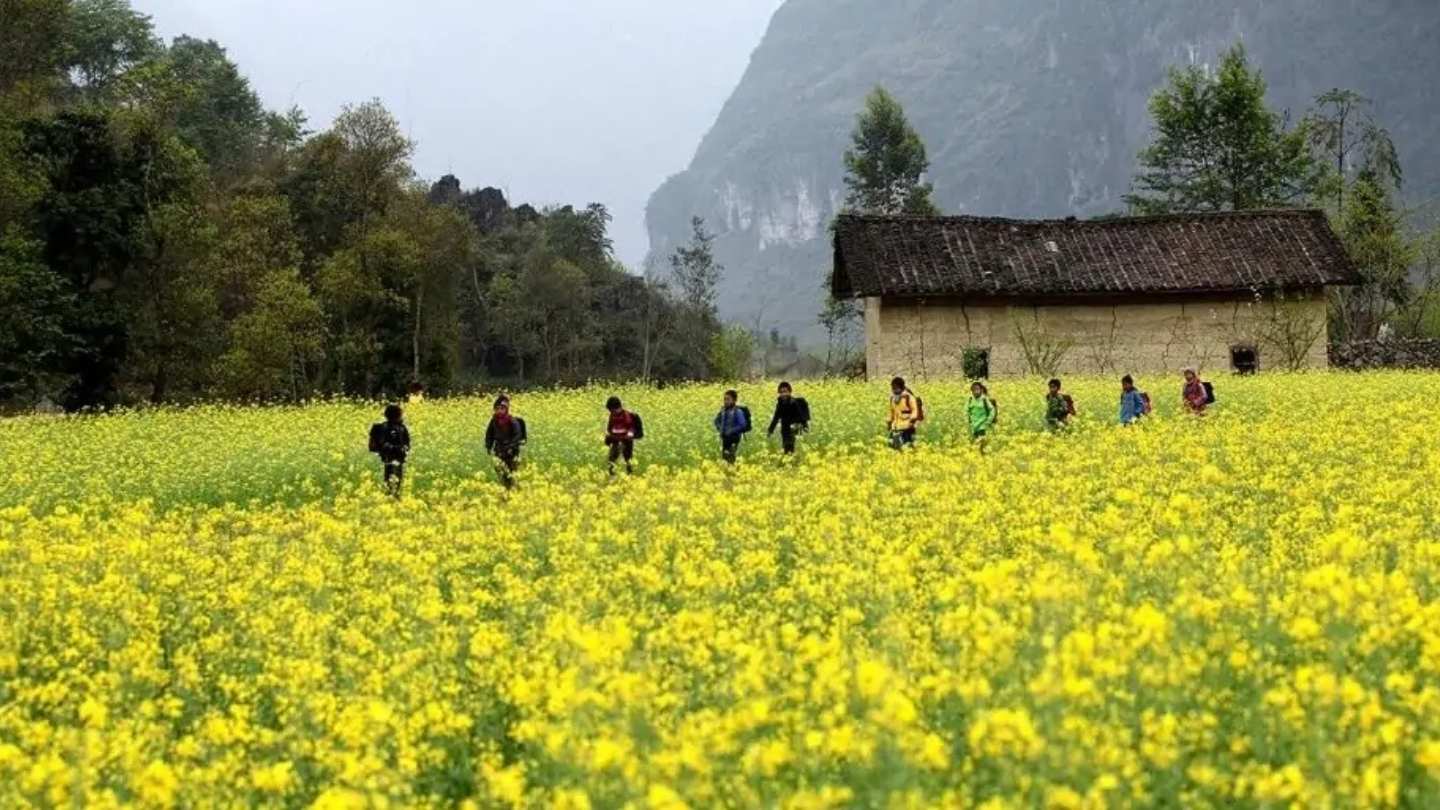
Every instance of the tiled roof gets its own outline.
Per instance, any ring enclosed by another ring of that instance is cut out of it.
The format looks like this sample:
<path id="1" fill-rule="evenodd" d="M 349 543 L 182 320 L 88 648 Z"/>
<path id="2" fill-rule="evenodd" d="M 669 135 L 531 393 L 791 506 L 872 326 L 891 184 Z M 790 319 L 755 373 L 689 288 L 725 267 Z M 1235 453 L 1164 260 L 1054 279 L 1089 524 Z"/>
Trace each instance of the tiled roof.
<path id="1" fill-rule="evenodd" d="M 971 217 L 885 217 L 841 215 L 835 228 L 833 293 L 840 298 L 871 296 L 977 296 L 1002 297 L 1139 294 L 1169 294 L 1291 290 L 1358 283 L 1358 273 L 1323 212 L 1316 210 L 1277 210 L 1092 220 L 1017 220 Z"/>

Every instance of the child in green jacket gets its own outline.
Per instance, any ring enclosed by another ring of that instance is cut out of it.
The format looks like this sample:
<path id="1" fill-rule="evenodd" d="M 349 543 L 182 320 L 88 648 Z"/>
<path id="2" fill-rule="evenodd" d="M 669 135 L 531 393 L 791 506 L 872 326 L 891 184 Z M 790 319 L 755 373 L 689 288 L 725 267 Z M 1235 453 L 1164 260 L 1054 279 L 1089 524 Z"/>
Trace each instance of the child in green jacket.
<path id="1" fill-rule="evenodd" d="M 972 398 L 967 405 L 967 415 L 972 440 L 983 452 L 998 415 L 998 407 L 983 384 L 977 381 L 971 386 Z"/>

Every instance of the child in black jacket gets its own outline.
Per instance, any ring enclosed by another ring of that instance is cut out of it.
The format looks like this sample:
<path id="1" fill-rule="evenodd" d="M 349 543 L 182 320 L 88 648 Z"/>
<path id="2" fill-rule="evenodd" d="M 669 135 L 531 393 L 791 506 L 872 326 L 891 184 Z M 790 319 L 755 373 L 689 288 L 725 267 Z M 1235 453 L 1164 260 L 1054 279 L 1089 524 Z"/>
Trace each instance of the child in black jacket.
<path id="1" fill-rule="evenodd" d="M 778 388 L 778 397 L 773 417 L 766 435 L 773 436 L 777 425 L 780 426 L 783 451 L 787 455 L 796 453 L 796 436 L 809 430 L 810 412 L 808 404 L 804 398 L 793 396 L 793 388 L 789 382 L 781 382 Z"/>
<path id="2" fill-rule="evenodd" d="M 391 404 L 384 411 L 385 421 L 372 425 L 369 437 L 369 450 L 379 456 L 383 466 L 384 483 L 388 494 L 396 498 L 400 497 L 405 468 L 411 447 L 411 441 L 408 429 L 403 420 L 403 410 L 397 405 Z"/>

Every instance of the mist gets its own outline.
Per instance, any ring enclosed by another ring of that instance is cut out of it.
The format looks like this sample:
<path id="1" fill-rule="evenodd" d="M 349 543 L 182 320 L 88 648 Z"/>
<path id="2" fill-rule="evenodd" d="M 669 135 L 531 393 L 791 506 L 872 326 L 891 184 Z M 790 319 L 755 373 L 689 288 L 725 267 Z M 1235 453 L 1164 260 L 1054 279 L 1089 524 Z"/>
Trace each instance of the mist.
<path id="1" fill-rule="evenodd" d="M 616 254 L 633 268 L 648 250 L 643 211 L 649 194 L 668 176 L 682 170 L 739 79 L 780 0 L 733 0 L 720 4 L 695 0 L 608 0 L 602 3 L 547 0 L 513 3 L 437 0 L 408 4 L 363 0 L 137 0 L 134 7 L 152 16 L 157 32 L 167 39 L 186 34 L 222 43 L 270 108 L 303 107 L 314 130 L 325 129 L 343 105 L 380 97 L 418 145 L 414 163 L 419 176 L 431 180 L 451 172 L 468 187 L 492 185 L 504 189 L 512 203 L 552 204 L 602 202 L 611 208 Z"/>

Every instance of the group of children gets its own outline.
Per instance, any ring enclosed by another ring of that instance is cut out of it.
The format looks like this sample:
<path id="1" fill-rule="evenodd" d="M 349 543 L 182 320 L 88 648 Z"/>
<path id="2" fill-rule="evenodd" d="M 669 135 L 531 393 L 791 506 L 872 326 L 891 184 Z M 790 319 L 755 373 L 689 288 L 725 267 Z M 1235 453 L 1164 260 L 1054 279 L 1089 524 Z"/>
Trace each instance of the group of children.
<path id="1" fill-rule="evenodd" d="M 513 489 L 523 447 L 529 439 L 524 419 L 511 414 L 509 397 L 502 395 L 495 400 L 491 419 L 485 434 L 485 451 L 494 458 L 501 484 Z M 398 404 L 385 408 L 385 421 L 371 426 L 369 448 L 382 461 L 386 491 L 397 498 L 403 484 L 405 467 L 410 451 L 410 436 Z M 610 474 L 614 476 L 622 459 L 628 475 L 634 471 L 635 442 L 644 439 L 644 422 L 639 414 L 625 409 L 620 398 L 611 396 L 606 403 L 608 414 L 604 436 Z M 887 426 L 891 447 L 898 450 L 915 445 L 918 428 L 925 420 L 924 401 L 908 387 L 902 377 L 892 379 Z M 778 387 L 776 406 L 766 434 L 772 437 L 779 428 L 784 455 L 794 455 L 798 438 L 809 430 L 812 415 L 807 400 L 794 395 L 792 384 L 783 381 Z M 720 441 L 722 460 L 734 465 L 745 436 L 752 432 L 753 424 L 750 408 L 740 404 L 737 391 L 728 389 L 712 423 Z M 983 452 L 998 420 L 998 405 L 984 383 L 977 381 L 971 385 L 971 398 L 966 405 L 967 424 L 972 442 Z M 1051 379 L 1045 401 L 1045 424 L 1053 432 L 1068 425 L 1077 412 L 1073 398 L 1062 390 L 1062 381 Z M 1150 396 L 1136 388 L 1133 378 L 1128 374 L 1121 379 L 1119 422 L 1127 426 L 1151 413 Z M 1185 369 L 1181 400 L 1186 411 L 1201 416 L 1215 400 L 1213 385 L 1200 379 L 1194 369 Z"/>

